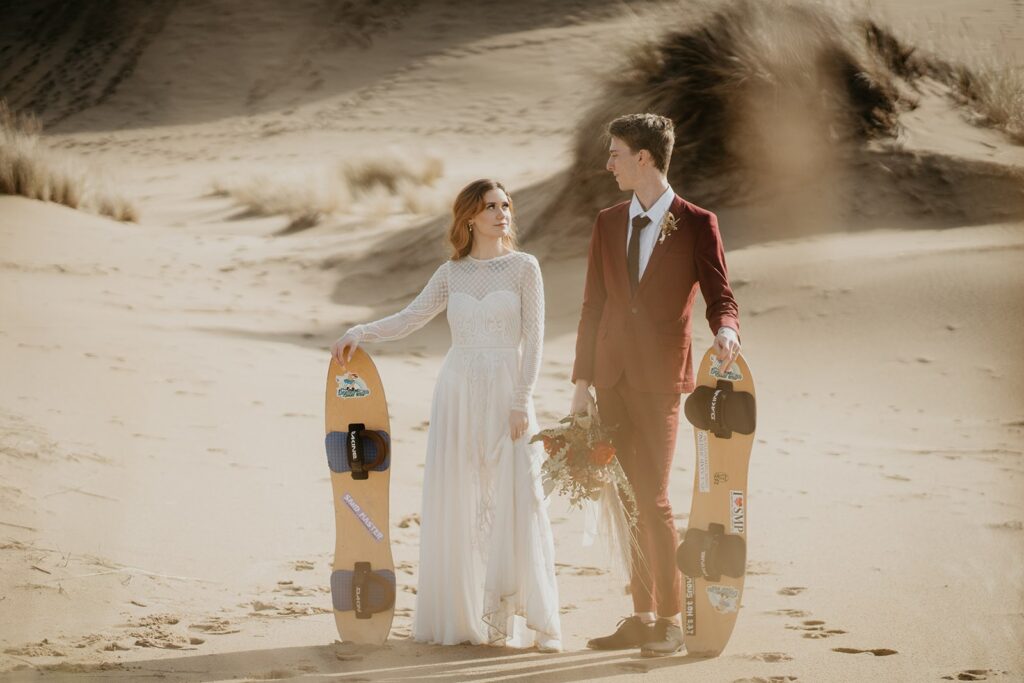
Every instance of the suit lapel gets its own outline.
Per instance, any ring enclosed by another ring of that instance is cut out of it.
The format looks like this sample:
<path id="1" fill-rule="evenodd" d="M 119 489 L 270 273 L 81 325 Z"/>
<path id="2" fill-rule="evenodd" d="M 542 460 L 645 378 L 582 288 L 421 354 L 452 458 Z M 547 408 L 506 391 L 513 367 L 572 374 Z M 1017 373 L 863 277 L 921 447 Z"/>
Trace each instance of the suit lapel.
<path id="1" fill-rule="evenodd" d="M 651 279 L 649 276 L 658 266 L 662 260 L 668 247 L 667 242 L 672 239 L 672 236 L 667 237 L 663 243 L 659 236 L 643 274 L 640 279 L 639 285 L 637 289 L 637 295 L 642 290 L 646 282 Z M 669 212 L 673 215 L 681 227 L 683 216 L 684 201 L 676 194 L 669 208 Z M 659 225 L 654 227 L 654 229 L 660 231 L 661 226 Z"/>
<path id="2" fill-rule="evenodd" d="M 626 204 L 621 217 L 615 221 L 609 235 L 611 242 L 609 249 L 611 261 L 614 265 L 613 273 L 620 286 L 624 286 L 628 294 L 630 287 L 628 274 L 627 255 L 627 247 L 629 212 L 628 204 Z"/>

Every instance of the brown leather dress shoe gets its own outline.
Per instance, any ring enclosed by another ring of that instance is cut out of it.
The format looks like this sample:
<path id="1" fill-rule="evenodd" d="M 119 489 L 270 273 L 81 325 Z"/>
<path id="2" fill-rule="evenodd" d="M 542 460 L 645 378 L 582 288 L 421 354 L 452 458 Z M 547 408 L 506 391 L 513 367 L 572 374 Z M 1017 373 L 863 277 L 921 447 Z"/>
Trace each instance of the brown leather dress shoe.
<path id="1" fill-rule="evenodd" d="M 672 620 L 664 619 L 658 619 L 654 626 L 654 637 L 641 645 L 641 656 L 648 657 L 659 657 L 675 654 L 683 649 L 684 642 L 681 627 Z"/>
<path id="2" fill-rule="evenodd" d="M 638 647 L 654 639 L 654 626 L 643 623 L 636 615 L 620 620 L 617 630 L 611 635 L 592 639 L 588 641 L 588 648 L 600 650 L 613 650 L 633 648 Z"/>

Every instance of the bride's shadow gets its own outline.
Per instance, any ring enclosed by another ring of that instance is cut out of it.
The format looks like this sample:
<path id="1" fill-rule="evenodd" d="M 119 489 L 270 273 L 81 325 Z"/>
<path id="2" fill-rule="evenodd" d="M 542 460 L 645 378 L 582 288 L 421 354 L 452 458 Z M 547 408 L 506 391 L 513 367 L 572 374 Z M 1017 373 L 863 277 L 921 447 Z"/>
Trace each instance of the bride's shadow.
<path id="1" fill-rule="evenodd" d="M 154 678 L 167 682 L 202 683 L 221 680 L 271 680 L 406 681 L 426 679 L 443 683 L 496 679 L 523 681 L 566 682 L 587 681 L 682 666 L 702 661 L 697 658 L 677 656 L 658 659 L 642 659 L 635 650 L 612 652 L 577 651 L 553 654 L 480 646 L 430 646 L 402 640 L 394 640 L 381 647 L 346 644 L 266 649 L 173 657 L 104 665 L 58 665 L 0 675 L 0 679 L 15 681 L 79 681 L 86 680 L 133 681 Z"/>

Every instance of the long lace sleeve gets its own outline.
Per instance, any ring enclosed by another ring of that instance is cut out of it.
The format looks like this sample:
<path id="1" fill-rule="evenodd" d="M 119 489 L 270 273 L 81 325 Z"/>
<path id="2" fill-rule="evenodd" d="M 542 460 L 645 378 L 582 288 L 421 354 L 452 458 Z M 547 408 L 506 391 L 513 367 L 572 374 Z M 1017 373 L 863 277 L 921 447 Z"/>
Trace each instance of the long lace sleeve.
<path id="1" fill-rule="evenodd" d="M 421 328 L 446 307 L 448 299 L 448 261 L 437 269 L 421 292 L 401 311 L 376 321 L 354 326 L 349 332 L 354 333 L 360 342 L 388 341 L 402 338 Z"/>
<path id="2" fill-rule="evenodd" d="M 513 409 L 526 411 L 528 402 L 539 375 L 541 362 L 544 331 L 544 293 L 541 272 L 537 259 L 530 255 L 523 267 L 521 277 L 521 307 L 522 353 L 519 378 L 512 404 Z"/>

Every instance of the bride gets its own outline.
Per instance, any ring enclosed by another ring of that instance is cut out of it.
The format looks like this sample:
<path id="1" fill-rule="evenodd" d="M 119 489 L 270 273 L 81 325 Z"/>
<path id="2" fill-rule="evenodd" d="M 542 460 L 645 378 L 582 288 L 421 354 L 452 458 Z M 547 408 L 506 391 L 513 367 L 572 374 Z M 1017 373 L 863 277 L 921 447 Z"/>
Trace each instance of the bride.
<path id="1" fill-rule="evenodd" d="M 399 339 L 419 329 L 446 308 L 453 342 L 441 365 L 431 407 L 421 517 L 420 561 L 413 637 L 416 641 L 448 645 L 462 643 L 536 647 L 545 652 L 561 651 L 557 585 L 554 572 L 553 539 L 540 481 L 543 448 L 528 441 L 538 428 L 531 395 L 539 372 L 543 338 L 544 298 L 540 268 L 535 257 L 515 249 L 512 200 L 500 182 L 478 179 L 462 189 L 454 201 L 452 222 L 447 235 L 453 255 L 436 270 L 420 294 L 400 312 L 377 321 L 354 326 L 333 344 L 332 353 L 343 366 L 360 343 Z"/>

